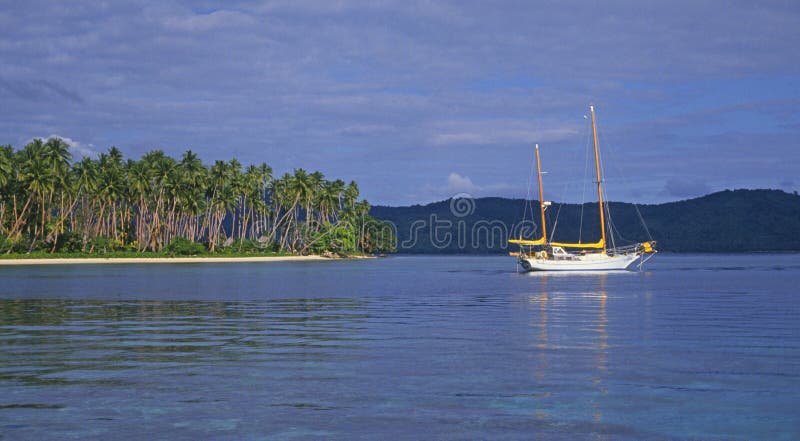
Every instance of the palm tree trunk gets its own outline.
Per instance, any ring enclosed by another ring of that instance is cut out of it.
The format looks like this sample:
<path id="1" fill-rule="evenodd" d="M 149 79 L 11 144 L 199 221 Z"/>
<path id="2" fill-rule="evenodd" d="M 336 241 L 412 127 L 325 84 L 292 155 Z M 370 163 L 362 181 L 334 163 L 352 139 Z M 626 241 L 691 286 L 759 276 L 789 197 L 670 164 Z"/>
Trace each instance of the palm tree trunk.
<path id="1" fill-rule="evenodd" d="M 14 240 L 18 239 L 18 235 L 21 233 L 22 225 L 22 221 L 31 205 L 33 198 L 34 193 L 32 191 L 28 197 L 27 201 L 23 207 L 22 211 L 17 218 L 13 226 L 8 235 L 9 239 Z M 16 213 L 16 195 L 14 198 L 15 208 Z"/>
<path id="2" fill-rule="evenodd" d="M 45 207 L 45 201 L 44 192 L 40 192 L 41 194 L 42 208 L 41 227 L 42 241 L 44 242 L 46 241 L 45 234 L 45 216 L 46 212 Z"/>

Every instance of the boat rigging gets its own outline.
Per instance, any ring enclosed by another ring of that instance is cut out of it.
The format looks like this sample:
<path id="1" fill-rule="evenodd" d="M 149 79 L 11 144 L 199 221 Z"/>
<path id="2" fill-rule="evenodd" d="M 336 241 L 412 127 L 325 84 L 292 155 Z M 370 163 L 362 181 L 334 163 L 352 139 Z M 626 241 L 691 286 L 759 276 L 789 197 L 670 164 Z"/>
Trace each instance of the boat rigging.
<path id="1" fill-rule="evenodd" d="M 600 233 L 600 241 L 593 243 L 570 243 L 548 240 L 545 212 L 550 203 L 544 200 L 540 154 L 538 143 L 535 150 L 541 221 L 541 238 L 528 240 L 522 238 L 509 240 L 509 242 L 520 246 L 520 252 L 511 254 L 518 257 L 520 265 L 527 271 L 607 271 L 628 269 L 638 262 L 639 268 L 656 253 L 655 244 L 652 240 L 622 247 L 616 247 L 612 239 L 612 247 L 607 247 L 606 234 L 606 220 L 599 151 L 594 106 L 590 105 L 591 121 L 599 211 Z M 566 249 L 580 249 L 580 252 L 570 252 Z"/>

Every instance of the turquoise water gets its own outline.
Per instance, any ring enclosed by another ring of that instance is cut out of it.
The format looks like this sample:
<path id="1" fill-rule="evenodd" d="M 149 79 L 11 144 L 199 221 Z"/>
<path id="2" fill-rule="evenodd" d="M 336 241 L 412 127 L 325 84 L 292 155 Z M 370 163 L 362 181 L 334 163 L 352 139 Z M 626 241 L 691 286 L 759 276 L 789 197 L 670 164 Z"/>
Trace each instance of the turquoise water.
<path id="1" fill-rule="evenodd" d="M 643 272 L 571 275 L 516 274 L 511 257 L 398 257 L 361 261 L 226 264 L 92 265 L 0 267 L 0 436 L 4 439 L 516 439 L 596 440 L 800 439 L 800 313 L 796 295 L 800 277 L 800 255 L 658 255 Z"/>

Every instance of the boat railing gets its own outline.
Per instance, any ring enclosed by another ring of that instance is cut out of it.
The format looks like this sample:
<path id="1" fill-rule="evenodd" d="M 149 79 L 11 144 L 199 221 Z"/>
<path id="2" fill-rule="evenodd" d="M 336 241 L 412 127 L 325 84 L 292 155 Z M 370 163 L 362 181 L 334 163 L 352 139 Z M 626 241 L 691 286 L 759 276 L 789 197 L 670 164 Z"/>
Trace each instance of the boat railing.
<path id="1" fill-rule="evenodd" d="M 630 254 L 642 251 L 642 244 L 635 244 L 631 245 L 623 246 L 607 250 L 607 254 L 612 255 L 619 255 Z"/>

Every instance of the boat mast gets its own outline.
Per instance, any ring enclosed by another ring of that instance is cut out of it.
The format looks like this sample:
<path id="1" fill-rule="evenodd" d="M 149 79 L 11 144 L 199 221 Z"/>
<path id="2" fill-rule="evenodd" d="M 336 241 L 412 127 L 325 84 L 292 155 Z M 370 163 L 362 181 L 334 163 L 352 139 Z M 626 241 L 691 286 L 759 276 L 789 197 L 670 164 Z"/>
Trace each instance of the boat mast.
<path id="1" fill-rule="evenodd" d="M 537 174 L 539 193 L 539 197 L 541 217 L 542 238 L 546 243 L 547 239 L 546 231 L 545 208 L 545 202 L 543 196 L 543 190 L 541 173 L 539 151 L 538 142 L 535 147 L 536 154 Z"/>
<path id="2" fill-rule="evenodd" d="M 599 206 L 601 234 L 601 238 L 603 245 L 603 251 L 606 252 L 605 222 L 603 205 L 602 184 L 600 166 L 599 152 L 594 109 L 593 105 L 590 105 L 591 119 L 593 138 L 596 168 L 597 187 Z M 538 149 L 537 151 L 537 160 L 538 158 Z"/>

